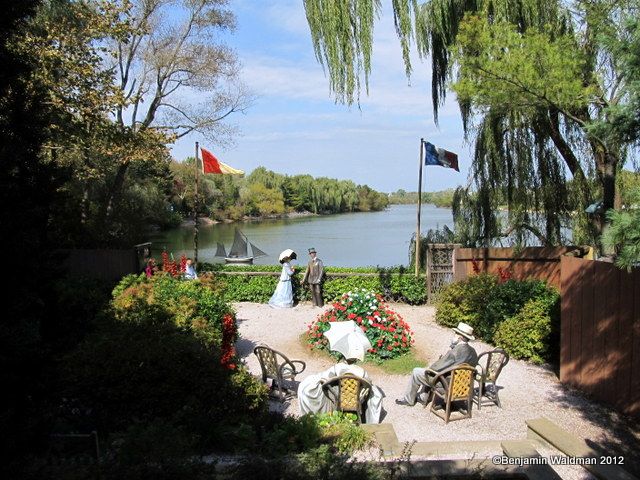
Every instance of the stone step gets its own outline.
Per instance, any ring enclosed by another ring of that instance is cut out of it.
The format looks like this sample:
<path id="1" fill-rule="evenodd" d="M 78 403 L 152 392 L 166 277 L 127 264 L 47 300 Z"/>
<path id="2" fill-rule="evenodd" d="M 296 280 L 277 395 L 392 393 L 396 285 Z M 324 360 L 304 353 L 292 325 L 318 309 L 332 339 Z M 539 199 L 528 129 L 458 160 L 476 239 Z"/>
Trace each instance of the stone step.
<path id="1" fill-rule="evenodd" d="M 386 457 L 397 455 L 402 452 L 402 445 L 400 445 L 393 425 L 389 423 L 382 423 L 380 424 L 362 424 L 361 427 L 366 431 L 374 435 L 376 440 L 381 448 L 382 454 Z"/>
<path id="2" fill-rule="evenodd" d="M 449 456 L 463 456 L 469 458 L 476 458 L 480 457 L 487 458 L 493 455 L 499 454 L 502 450 L 500 441 L 456 441 L 454 442 L 416 442 L 411 445 L 410 452 L 412 456 L 436 457 Z M 361 425 L 364 429 L 374 435 L 383 452 L 383 456 L 396 456 L 402 454 L 405 444 L 398 441 L 398 439 L 392 424 L 384 423 L 376 425 L 370 424 L 365 424 Z"/>
<path id="3" fill-rule="evenodd" d="M 530 439 L 547 443 L 567 456 L 580 461 L 582 466 L 599 479 L 606 480 L 638 480 L 636 476 L 629 474 L 620 464 L 607 464 L 611 462 L 623 462 L 627 459 L 613 455 L 609 452 L 601 452 L 591 447 L 582 439 L 575 437 L 544 417 L 525 421 L 528 427 L 527 436 Z"/>
<path id="4" fill-rule="evenodd" d="M 550 480 L 561 479 L 561 477 L 554 471 L 552 467 L 547 464 L 535 447 L 533 441 L 529 440 L 511 440 L 501 442 L 503 453 L 508 457 L 527 463 L 526 460 L 530 459 L 533 461 L 526 466 L 526 474 L 529 479 Z M 536 461 L 541 461 L 537 465 Z"/>

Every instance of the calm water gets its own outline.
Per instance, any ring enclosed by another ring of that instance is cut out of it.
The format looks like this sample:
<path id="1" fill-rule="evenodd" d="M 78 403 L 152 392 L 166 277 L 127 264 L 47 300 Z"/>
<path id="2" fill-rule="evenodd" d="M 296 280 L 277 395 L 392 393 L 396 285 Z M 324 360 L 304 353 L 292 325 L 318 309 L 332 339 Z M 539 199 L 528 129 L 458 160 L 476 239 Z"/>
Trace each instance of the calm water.
<path id="1" fill-rule="evenodd" d="M 298 263 L 306 264 L 308 248 L 314 246 L 325 265 L 342 267 L 407 265 L 409 261 L 408 252 L 410 239 L 416 229 L 416 205 L 394 205 L 382 212 L 364 212 L 324 216 L 287 219 L 277 219 L 206 226 L 199 227 L 199 249 L 198 260 L 215 263 L 221 261 L 215 257 L 216 242 L 222 242 L 228 252 L 233 241 L 234 229 L 238 228 L 259 248 L 270 255 L 255 260 L 254 264 L 277 264 L 279 252 L 289 247 L 298 253 Z M 151 239 L 156 257 L 164 247 L 178 257 L 182 254 L 193 257 L 193 227 L 184 227 L 159 233 Z M 423 204 L 421 218 L 421 230 L 424 235 L 431 228 L 446 225 L 453 229 L 452 210 Z"/>

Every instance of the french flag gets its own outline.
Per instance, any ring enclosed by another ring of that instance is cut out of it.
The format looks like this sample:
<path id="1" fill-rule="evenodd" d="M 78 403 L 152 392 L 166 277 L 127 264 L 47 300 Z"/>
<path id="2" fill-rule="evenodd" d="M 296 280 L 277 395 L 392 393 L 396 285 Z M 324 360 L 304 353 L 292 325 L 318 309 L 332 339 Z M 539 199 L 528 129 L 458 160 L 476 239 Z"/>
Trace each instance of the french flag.
<path id="1" fill-rule="evenodd" d="M 448 168 L 452 168 L 459 172 L 458 157 L 455 153 L 436 147 L 429 142 L 423 141 L 425 152 L 425 165 L 430 166 L 428 165 L 442 166 Z"/>

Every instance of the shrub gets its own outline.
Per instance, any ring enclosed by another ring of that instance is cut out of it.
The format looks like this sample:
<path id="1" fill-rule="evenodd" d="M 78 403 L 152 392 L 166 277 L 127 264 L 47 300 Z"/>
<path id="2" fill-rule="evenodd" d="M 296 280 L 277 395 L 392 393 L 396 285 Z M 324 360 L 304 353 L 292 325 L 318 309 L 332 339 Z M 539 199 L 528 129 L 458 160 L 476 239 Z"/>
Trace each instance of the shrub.
<path id="1" fill-rule="evenodd" d="M 346 291 L 362 288 L 379 292 L 388 300 L 401 301 L 410 304 L 424 304 L 427 299 L 426 283 L 424 278 L 418 278 L 406 272 L 404 268 L 356 268 L 352 269 L 332 267 L 325 268 L 327 275 L 323 287 L 325 300 L 329 302 L 337 300 Z M 266 303 L 274 292 L 278 281 L 277 276 L 269 276 L 257 275 L 250 276 L 240 275 L 225 275 L 225 272 L 240 272 L 244 271 L 263 272 L 280 272 L 277 266 L 235 266 L 204 264 L 202 270 L 209 270 L 216 273 L 216 277 L 224 284 L 223 295 L 226 301 L 248 301 L 262 303 Z M 310 300 L 310 291 L 306 288 L 302 288 L 300 283 L 302 275 L 297 274 L 292 277 L 292 285 L 294 292 L 294 300 L 299 301 Z M 378 274 L 368 276 L 356 275 L 345 277 L 332 276 L 332 273 L 373 273 Z"/>
<path id="2" fill-rule="evenodd" d="M 371 436 L 357 424 L 357 415 L 351 413 L 333 412 L 315 415 L 315 420 L 321 431 L 321 437 L 326 441 L 332 444 L 338 453 L 350 454 L 356 451 L 361 450 L 368 446 L 371 442 Z"/>
<path id="3" fill-rule="evenodd" d="M 357 323 L 371 342 L 372 347 L 367 353 L 367 358 L 379 361 L 397 357 L 409 351 L 413 342 L 412 333 L 409 327 L 397 313 L 389 309 L 380 295 L 365 289 L 356 289 L 345 294 L 328 310 L 323 313 L 308 327 L 307 336 L 307 341 L 312 349 L 328 350 L 328 341 L 323 334 L 330 328 L 332 322 L 352 320 Z"/>
<path id="4" fill-rule="evenodd" d="M 495 344 L 505 349 L 513 358 L 528 359 L 535 363 L 540 364 L 557 357 L 558 343 L 557 338 L 559 313 L 558 315 L 559 295 L 555 294 L 540 298 L 529 300 L 519 312 L 499 325 L 494 337 Z"/>
<path id="5" fill-rule="evenodd" d="M 509 280 L 501 282 L 498 276 L 485 273 L 471 276 L 463 281 L 451 284 L 443 289 L 437 302 L 436 321 L 440 324 L 454 328 L 460 321 L 472 325 L 476 336 L 490 343 L 501 346 L 516 358 L 526 358 L 538 363 L 550 359 L 558 340 L 552 333 L 559 321 L 559 313 L 558 309 L 559 295 L 554 289 L 547 287 L 544 282 L 536 280 L 527 280 L 523 281 Z"/>
<path id="6" fill-rule="evenodd" d="M 74 427 L 87 430 L 98 429 L 102 434 L 124 430 L 136 422 L 148 422 L 157 418 L 170 419 L 183 426 L 197 436 L 201 445 L 217 444 L 214 430 L 221 424 L 237 422 L 265 411 L 267 389 L 244 370 L 232 371 L 220 364 L 220 351 L 207 346 L 187 331 L 173 325 L 170 316 L 156 316 L 146 322 L 132 323 L 120 320 L 104 320 L 103 326 L 90 335 L 71 353 L 64 358 L 61 367 L 61 398 L 72 399 L 65 412 L 68 420 Z"/>
<path id="7" fill-rule="evenodd" d="M 226 424 L 256 421 L 266 409 L 267 388 L 236 363 L 234 348 L 237 332 L 234 311 L 215 292 L 199 281 L 187 281 L 160 273 L 148 279 L 144 275 L 125 277 L 113 291 L 111 307 L 102 314 L 95 330 L 61 361 L 60 398 L 68 399 L 60 412 L 65 422 L 84 430 L 98 429 L 102 434 L 122 431 L 138 421 L 144 424 L 160 419 L 176 423 L 196 437 L 200 446 L 215 445 L 229 448 L 225 438 L 219 435 L 219 429 Z"/>
<path id="8" fill-rule="evenodd" d="M 223 320 L 227 314 L 236 319 L 232 309 L 215 291 L 198 281 L 187 281 L 159 273 L 148 279 L 143 275 L 136 276 L 132 275 L 125 277 L 114 290 L 112 303 L 116 318 L 133 323 L 145 323 L 156 316 L 170 318 L 174 325 L 192 333 L 207 345 L 221 347 L 224 327 Z"/>
<path id="9" fill-rule="evenodd" d="M 474 328 L 476 336 L 491 341 L 498 326 L 504 321 L 519 312 L 530 299 L 545 295 L 548 289 L 544 282 L 537 280 L 527 280 L 523 281 L 509 280 L 501 283 L 496 275 L 484 273 L 471 276 L 461 282 L 457 282 L 445 287 L 438 298 L 436 316 L 436 321 L 443 325 L 454 327 L 460 322 L 467 323 Z"/>

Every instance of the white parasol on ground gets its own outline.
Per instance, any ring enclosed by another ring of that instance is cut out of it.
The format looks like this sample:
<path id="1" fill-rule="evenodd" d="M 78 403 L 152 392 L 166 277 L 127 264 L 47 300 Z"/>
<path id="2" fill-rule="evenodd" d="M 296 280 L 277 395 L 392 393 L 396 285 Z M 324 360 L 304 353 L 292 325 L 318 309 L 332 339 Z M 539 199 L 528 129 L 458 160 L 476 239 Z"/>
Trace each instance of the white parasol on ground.
<path id="1" fill-rule="evenodd" d="M 362 330 L 353 320 L 332 322 L 329 330 L 324 333 L 330 344 L 330 349 L 339 352 L 347 359 L 353 358 L 363 360 L 365 352 L 372 347 L 371 343 Z"/>
<path id="2" fill-rule="evenodd" d="M 285 249 L 279 256 L 279 261 L 281 262 L 285 259 L 287 258 L 291 260 L 291 259 L 295 259 L 297 258 L 297 254 L 291 249 Z"/>

